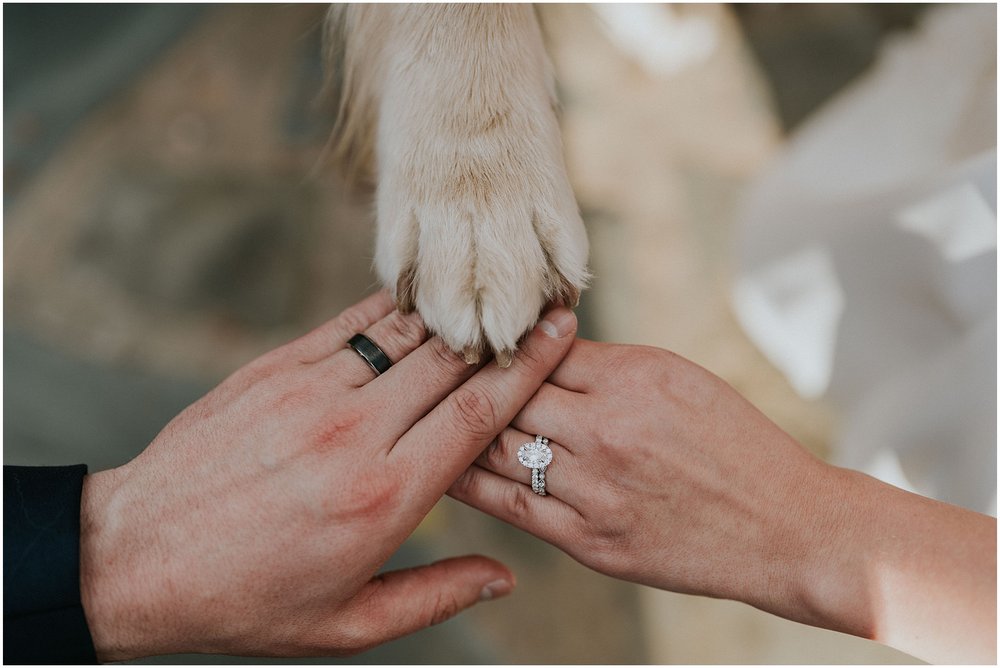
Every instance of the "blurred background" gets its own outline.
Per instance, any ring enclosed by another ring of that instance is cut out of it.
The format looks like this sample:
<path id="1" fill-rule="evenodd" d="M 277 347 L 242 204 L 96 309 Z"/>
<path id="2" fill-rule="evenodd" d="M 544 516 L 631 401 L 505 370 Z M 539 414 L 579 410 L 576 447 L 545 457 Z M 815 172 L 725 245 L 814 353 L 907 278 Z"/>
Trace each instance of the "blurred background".
<path id="1" fill-rule="evenodd" d="M 590 233 L 595 281 L 579 307 L 584 337 L 664 346 L 694 360 L 727 380 L 813 452 L 924 493 L 995 514 L 996 328 L 996 14 L 993 6 L 813 5 L 545 5 L 539 11 L 559 80 L 568 168 Z M 345 187 L 321 158 L 334 116 L 320 101 L 322 5 L 8 5 L 4 8 L 4 462 L 31 465 L 87 462 L 93 471 L 121 464 L 140 452 L 166 422 L 237 367 L 327 319 L 374 289 L 370 198 Z M 543 543 L 445 499 L 388 566 L 399 567 L 471 551 L 497 556 L 517 572 L 520 585 L 514 596 L 472 610 L 451 621 L 348 661 L 361 663 L 913 663 L 908 656 L 865 641 L 780 620 L 740 604 L 656 592 L 596 575 Z M 917 410 L 927 425 L 904 433 L 910 444 L 929 433 L 938 445 L 909 451 L 891 445 Z M 913 406 L 942 403 L 929 394 L 901 403 L 905 388 L 934 385 L 954 404 L 929 412 Z M 870 266 L 907 268 L 909 278 L 865 274 Z M 165 657 L 144 662 L 232 661 L 225 657 Z M 910 237 L 871 237 L 889 221 Z M 930 355 L 938 366 L 917 369 L 912 360 Z M 890 319 L 897 329 L 867 326 Z"/>

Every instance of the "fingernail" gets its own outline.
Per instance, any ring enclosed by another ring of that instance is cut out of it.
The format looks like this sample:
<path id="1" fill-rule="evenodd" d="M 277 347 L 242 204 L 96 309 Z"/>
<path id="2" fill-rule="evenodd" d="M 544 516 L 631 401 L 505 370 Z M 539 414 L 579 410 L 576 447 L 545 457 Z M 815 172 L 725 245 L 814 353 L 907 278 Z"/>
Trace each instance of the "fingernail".
<path id="1" fill-rule="evenodd" d="M 564 307 L 557 307 L 548 312 L 538 326 L 547 335 L 552 338 L 561 338 L 573 330 L 575 326 L 576 320 L 575 314 L 570 310 Z"/>
<path id="2" fill-rule="evenodd" d="M 509 581 L 504 579 L 498 579 L 484 586 L 479 597 L 479 601 L 486 601 L 505 596 L 511 592 L 513 588 L 513 584 Z"/>

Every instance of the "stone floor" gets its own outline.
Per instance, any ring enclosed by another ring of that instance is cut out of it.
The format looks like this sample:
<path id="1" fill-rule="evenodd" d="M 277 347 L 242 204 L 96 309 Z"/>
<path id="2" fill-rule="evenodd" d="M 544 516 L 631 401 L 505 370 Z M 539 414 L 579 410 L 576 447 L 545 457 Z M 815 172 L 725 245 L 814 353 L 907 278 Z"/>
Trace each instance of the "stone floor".
<path id="1" fill-rule="evenodd" d="M 243 362 L 333 315 L 374 287 L 368 200 L 345 189 L 321 162 L 331 115 L 311 102 L 322 80 L 317 57 L 323 6 L 292 5 L 33 7 L 5 5 L 4 461 L 33 464 L 85 461 L 98 470 L 134 457 L 170 417 Z M 658 69 L 617 45 L 607 26 L 616 19 L 579 6 L 544 6 L 541 13 L 559 77 L 568 165 L 592 240 L 595 284 L 580 306 L 586 336 L 654 344 L 682 353 L 724 377 L 811 449 L 822 454 L 834 421 L 823 405 L 800 400 L 739 331 L 727 305 L 732 217 L 744 186 L 778 149 L 787 130 L 868 64 L 886 30 L 906 26 L 916 11 L 894 13 L 857 6 L 727 8 L 709 5 L 666 8 L 671 24 L 704 35 L 713 48 L 689 53 L 684 67 Z M 520 575 L 518 594 L 356 659 L 370 663 L 885 663 L 913 660 L 870 643 L 785 622 L 737 604 L 655 592 L 598 576 L 545 544 L 446 499 L 399 553 L 396 566 L 477 550 L 505 560 Z"/>

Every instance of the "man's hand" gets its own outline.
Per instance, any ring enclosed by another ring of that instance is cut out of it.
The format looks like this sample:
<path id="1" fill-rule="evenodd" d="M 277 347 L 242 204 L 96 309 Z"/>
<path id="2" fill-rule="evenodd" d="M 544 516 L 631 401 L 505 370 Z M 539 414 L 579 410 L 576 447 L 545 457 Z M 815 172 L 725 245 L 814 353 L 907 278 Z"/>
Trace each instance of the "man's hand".
<path id="1" fill-rule="evenodd" d="M 460 474 L 522 407 L 569 349 L 577 321 L 567 309 L 555 309 L 527 337 L 511 369 L 469 367 L 436 338 L 427 339 L 420 317 L 393 313 L 390 297 L 380 292 L 313 332 L 248 364 L 174 419 L 142 454 L 127 465 L 86 478 L 81 514 L 81 587 L 84 606 L 100 660 L 108 662 L 176 651 L 271 656 L 347 655 L 444 620 L 478 601 L 506 595 L 515 583 L 505 566 L 484 557 L 467 556 L 399 572 L 375 574 Z M 345 342 L 356 332 L 366 332 L 396 364 L 379 378 Z"/>

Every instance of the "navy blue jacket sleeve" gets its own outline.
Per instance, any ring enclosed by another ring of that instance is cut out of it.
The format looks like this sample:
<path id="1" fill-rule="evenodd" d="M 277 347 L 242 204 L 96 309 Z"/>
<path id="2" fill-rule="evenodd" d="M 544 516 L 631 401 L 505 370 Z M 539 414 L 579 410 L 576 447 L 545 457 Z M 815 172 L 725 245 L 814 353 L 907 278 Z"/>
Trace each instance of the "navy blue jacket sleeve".
<path id="1" fill-rule="evenodd" d="M 79 565 L 80 529 L 80 508 L 83 479 L 87 471 L 86 465 L 63 467 L 28 467 L 4 466 L 4 632 L 3 663 L 97 663 L 92 640 L 81 603 Z"/>

